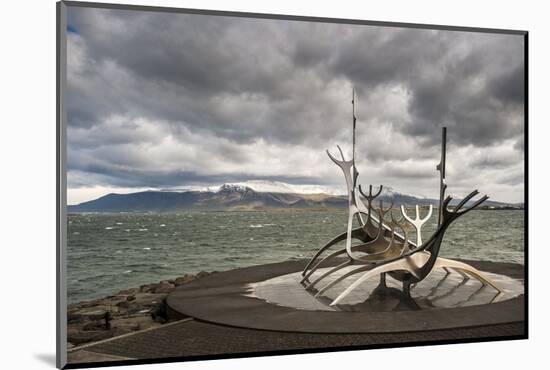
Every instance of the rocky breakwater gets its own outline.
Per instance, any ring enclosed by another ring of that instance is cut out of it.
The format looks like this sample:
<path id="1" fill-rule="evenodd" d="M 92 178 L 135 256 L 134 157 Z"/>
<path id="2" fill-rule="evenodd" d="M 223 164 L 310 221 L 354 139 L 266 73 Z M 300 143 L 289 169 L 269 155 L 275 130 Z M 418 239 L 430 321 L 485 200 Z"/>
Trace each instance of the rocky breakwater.
<path id="1" fill-rule="evenodd" d="M 166 298 L 168 294 L 181 285 L 210 274 L 203 271 L 195 275 L 189 274 L 174 279 L 161 281 L 157 283 L 143 285 L 138 288 L 133 288 L 122 290 L 115 294 L 104 298 L 67 305 L 67 344 L 68 348 L 117 336 L 137 331 L 161 326 L 167 322 L 166 309 Z"/>

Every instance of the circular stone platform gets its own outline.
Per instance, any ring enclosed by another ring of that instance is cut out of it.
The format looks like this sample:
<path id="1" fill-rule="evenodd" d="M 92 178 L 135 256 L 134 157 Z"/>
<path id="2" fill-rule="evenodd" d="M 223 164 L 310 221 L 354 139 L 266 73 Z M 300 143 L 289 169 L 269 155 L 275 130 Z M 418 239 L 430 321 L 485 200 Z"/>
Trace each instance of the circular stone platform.
<path id="1" fill-rule="evenodd" d="M 375 290 L 377 279 L 367 284 L 336 307 L 328 306 L 334 295 L 344 288 L 334 288 L 335 292 L 327 291 L 325 296 L 314 298 L 314 292 L 306 292 L 299 283 L 302 269 L 307 261 L 302 260 L 257 266 L 216 273 L 181 286 L 167 297 L 168 313 L 171 318 L 190 316 L 203 321 L 233 326 L 267 330 L 315 333 L 383 333 L 434 330 L 520 322 L 524 321 L 523 266 L 515 264 L 474 261 L 465 261 L 487 274 L 506 291 L 495 302 L 496 292 L 490 287 L 484 287 L 474 279 L 465 280 L 455 272 L 448 275 L 436 269 L 428 278 L 413 289 L 410 298 L 403 296 L 397 284 L 388 277 L 388 289 L 381 293 Z"/>

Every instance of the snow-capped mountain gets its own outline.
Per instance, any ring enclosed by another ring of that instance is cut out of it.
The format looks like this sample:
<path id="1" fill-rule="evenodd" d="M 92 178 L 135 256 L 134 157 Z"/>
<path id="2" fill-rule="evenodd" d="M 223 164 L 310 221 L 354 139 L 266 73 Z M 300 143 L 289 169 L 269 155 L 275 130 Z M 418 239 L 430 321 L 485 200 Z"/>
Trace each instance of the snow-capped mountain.
<path id="1" fill-rule="evenodd" d="M 348 203 L 347 195 L 336 195 L 317 192 L 320 188 L 295 188 L 299 185 L 292 185 L 280 182 L 256 181 L 247 181 L 249 182 L 227 183 L 213 188 L 181 191 L 147 191 L 128 194 L 109 194 L 94 200 L 68 207 L 69 212 L 140 212 L 147 211 L 168 212 L 183 209 L 218 209 L 222 208 L 245 209 L 278 208 L 307 208 L 346 207 Z M 390 187 L 384 187 L 382 193 L 377 199 L 383 201 L 386 205 L 393 201 L 394 208 L 403 205 L 438 205 L 438 200 L 401 193 Z M 510 205 L 503 203 L 488 201 L 485 206 L 501 207 Z M 378 187 L 373 187 L 373 194 L 378 191 Z M 368 188 L 363 188 L 364 193 L 368 193 Z M 293 189 L 304 191 L 300 193 Z M 274 191 L 264 191 L 269 189 Z"/>
<path id="2" fill-rule="evenodd" d="M 284 193 L 301 194 L 316 194 L 339 195 L 344 195 L 345 193 L 344 188 L 340 189 L 328 186 L 309 184 L 302 184 L 296 185 L 278 181 L 260 180 L 250 180 L 250 181 L 230 183 L 223 184 L 222 187 L 230 185 L 235 186 L 239 186 L 249 188 L 255 191 L 260 192 Z M 205 190 L 212 191 L 213 187 L 209 187 Z"/>
<path id="3" fill-rule="evenodd" d="M 219 193 L 229 193 L 233 192 L 244 193 L 248 191 L 253 191 L 253 189 L 247 186 L 236 184 L 224 184 L 220 186 L 216 192 Z"/>
<path id="4" fill-rule="evenodd" d="M 417 195 L 409 193 L 396 191 L 394 188 L 388 186 L 384 186 L 382 192 L 381 191 L 381 196 L 390 198 L 396 196 L 403 196 L 416 198 L 421 199 L 425 199 L 428 197 L 421 195 Z M 378 191 L 378 187 L 373 187 L 373 192 Z M 364 188 L 363 191 L 365 191 L 365 190 Z M 365 189 L 368 190 L 368 186 L 367 189 Z"/>

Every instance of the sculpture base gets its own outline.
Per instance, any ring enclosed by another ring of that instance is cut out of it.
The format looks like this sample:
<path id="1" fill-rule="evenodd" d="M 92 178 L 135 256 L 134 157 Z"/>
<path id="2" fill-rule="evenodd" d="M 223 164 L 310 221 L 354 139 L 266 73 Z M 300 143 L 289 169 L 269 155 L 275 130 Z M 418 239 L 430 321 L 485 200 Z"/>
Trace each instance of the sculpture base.
<path id="1" fill-rule="evenodd" d="M 480 283 L 472 279 L 464 281 L 461 275 L 455 273 L 447 274 L 443 271 L 434 271 L 430 277 L 411 290 L 411 297 L 405 297 L 394 280 L 388 276 L 386 289 L 376 289 L 379 280 L 374 280 L 337 307 L 328 306 L 330 295 L 317 299 L 299 284 L 300 273 L 306 261 L 290 261 L 280 263 L 250 267 L 217 273 L 181 286 L 168 296 L 167 301 L 169 317 L 176 318 L 191 316 L 203 321 L 239 327 L 267 330 L 314 333 L 386 333 L 460 328 L 518 322 L 524 321 L 523 266 L 515 264 L 474 261 L 464 261 L 490 274 L 492 278 L 504 285 L 507 295 L 498 302 L 490 303 L 494 294 L 491 287 L 481 287 Z"/>
<path id="2" fill-rule="evenodd" d="M 308 284 L 299 284 L 303 277 L 301 272 L 290 273 L 260 282 L 249 284 L 249 296 L 258 298 L 273 304 L 302 310 L 317 311 L 383 312 L 428 310 L 433 309 L 461 307 L 489 304 L 514 298 L 524 293 L 523 281 L 500 274 L 485 272 L 487 276 L 505 292 L 500 293 L 492 287 L 452 270 L 435 269 L 424 280 L 410 288 L 410 292 L 403 292 L 402 282 L 393 279 L 388 275 L 384 281 L 377 278 L 368 280 L 356 289 L 336 306 L 329 305 L 340 293 L 365 272 L 352 276 L 330 289 L 317 296 L 318 290 L 315 288 L 327 285 L 341 276 L 359 267 L 350 265 L 328 276 L 311 289 L 304 289 Z M 308 280 L 313 281 L 331 268 L 318 269 Z"/>

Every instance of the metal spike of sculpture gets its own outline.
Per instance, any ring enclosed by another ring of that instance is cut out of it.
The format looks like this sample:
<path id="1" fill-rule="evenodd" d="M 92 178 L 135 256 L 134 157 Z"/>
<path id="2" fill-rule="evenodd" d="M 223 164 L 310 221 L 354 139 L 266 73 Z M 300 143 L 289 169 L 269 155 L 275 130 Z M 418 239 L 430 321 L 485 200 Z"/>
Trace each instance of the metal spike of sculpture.
<path id="1" fill-rule="evenodd" d="M 374 195 L 370 184 L 368 195 L 357 185 L 358 173 L 355 163 L 355 130 L 356 126 L 355 107 L 355 95 L 354 90 L 352 94 L 353 120 L 353 151 L 352 160 L 347 161 L 341 148 L 337 146 L 341 159 L 337 159 L 327 150 L 328 157 L 343 171 L 348 191 L 348 215 L 347 230 L 324 245 L 308 262 L 302 273 L 303 277 L 302 281 L 307 289 L 317 288 L 316 297 L 323 294 L 348 278 L 362 274 L 334 299 L 331 305 L 335 305 L 342 301 L 349 293 L 371 277 L 380 276 L 380 285 L 385 286 L 386 274 L 401 282 L 405 293 L 409 293 L 412 286 L 421 281 L 435 268 L 443 268 L 449 274 L 449 268 L 458 272 L 464 277 L 473 276 L 483 284 L 491 286 L 498 291 L 497 297 L 503 291 L 481 272 L 466 263 L 444 258 L 438 256 L 445 233 L 450 224 L 488 199 L 486 195 L 477 200 L 469 208 L 463 208 L 479 192 L 475 190 L 460 201 L 454 209 L 448 209 L 452 198 L 444 195 L 447 187 L 445 180 L 446 142 L 446 127 L 442 131 L 442 148 L 441 161 L 436 167 L 440 174 L 440 195 L 437 228 L 427 241 L 423 242 L 421 228 L 431 217 L 433 208 L 430 204 L 427 216 L 421 219 L 419 205 L 415 206 L 416 214 L 415 220 L 408 216 L 405 207 L 400 207 L 402 217 L 401 221 L 396 221 L 392 213 L 393 201 L 389 207 L 385 208 L 381 200 L 378 210 L 373 207 L 374 200 L 382 193 L 383 185 Z M 409 222 L 416 230 L 416 242 L 409 241 L 406 228 L 402 222 Z M 345 259 L 317 276 L 315 272 L 342 255 Z M 346 245 L 322 258 L 323 253 L 344 240 Z M 336 272 L 353 265 L 358 266 L 338 276 Z M 336 277 L 327 284 L 320 286 L 321 282 L 330 276 Z M 354 229 L 352 224 L 355 217 L 358 221 L 360 226 Z M 359 240 L 360 244 L 352 245 L 352 239 Z M 387 214 L 391 215 L 391 223 L 386 222 Z M 367 205 L 362 202 L 361 195 L 366 199 Z M 395 229 L 400 229 L 402 233 L 398 233 Z"/>
<path id="2" fill-rule="evenodd" d="M 347 231 L 335 237 L 321 248 L 310 260 L 303 271 L 302 283 L 306 283 L 313 273 L 324 264 L 334 258 L 344 254 L 348 256 L 348 260 L 312 282 L 306 285 L 306 289 L 311 289 L 324 278 L 344 267 L 353 264 L 369 262 L 370 257 L 365 260 L 367 256 L 356 254 L 359 252 L 363 254 L 375 254 L 383 251 L 388 247 L 383 245 L 384 241 L 379 238 L 377 243 L 371 243 L 377 239 L 372 235 L 385 236 L 390 236 L 395 233 L 384 223 L 372 214 L 372 202 L 382 192 L 382 185 L 376 194 L 372 195 L 372 186 L 369 187 L 369 196 L 365 196 L 369 206 L 364 205 L 359 195 L 359 188 L 356 182 L 358 174 L 355 164 L 355 126 L 356 122 L 355 111 L 355 95 L 353 90 L 352 98 L 353 116 L 353 153 L 352 160 L 346 160 L 341 148 L 337 145 L 342 160 L 337 159 L 327 150 L 327 155 L 343 172 L 347 186 L 349 215 Z M 332 253 L 316 263 L 321 254 L 343 240 L 347 240 L 345 248 Z M 359 222 L 361 227 L 353 229 L 353 220 L 355 216 Z M 363 243 L 352 247 L 351 239 L 357 239 Z M 363 221 L 363 215 L 367 216 L 367 220 Z"/>
<path id="3" fill-rule="evenodd" d="M 404 206 L 401 204 L 401 212 L 403 216 L 409 223 L 413 225 L 416 230 L 416 245 L 421 245 L 422 243 L 421 229 L 424 224 L 428 221 L 432 214 L 433 206 L 429 204 L 429 209 L 428 213 L 424 218 L 420 218 L 420 213 L 418 204 L 415 206 L 416 214 L 416 218 L 414 219 L 410 218 L 407 214 Z"/>

